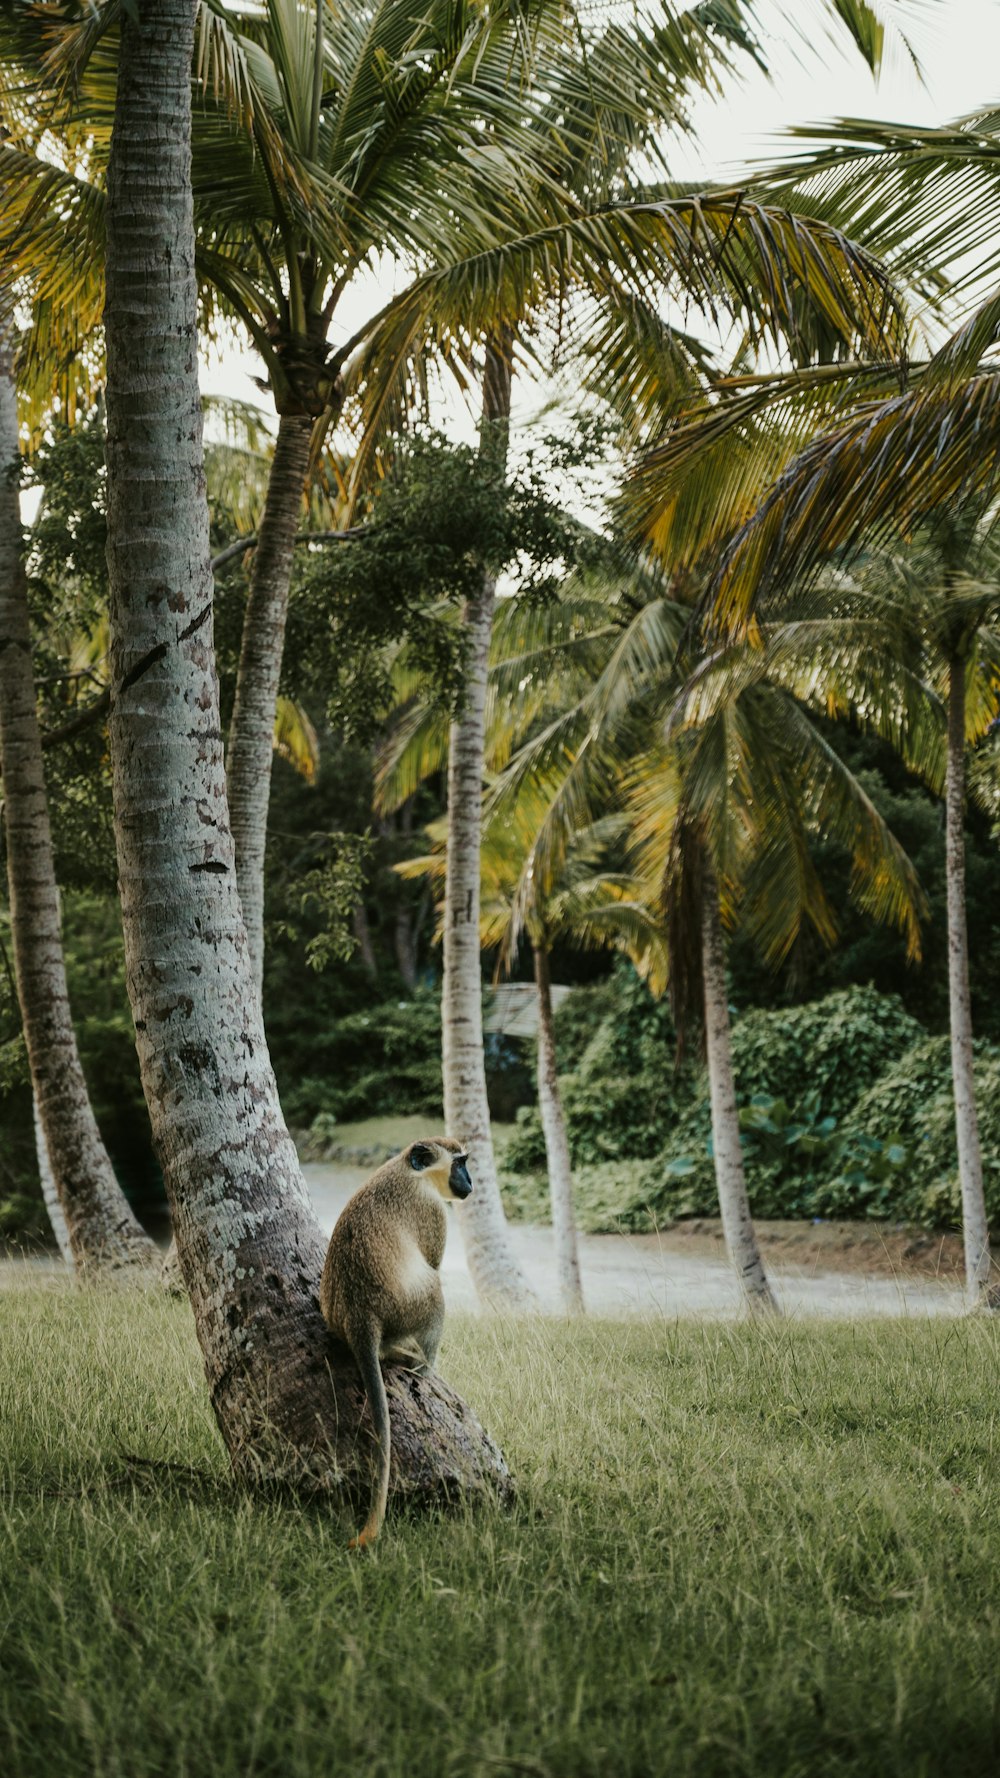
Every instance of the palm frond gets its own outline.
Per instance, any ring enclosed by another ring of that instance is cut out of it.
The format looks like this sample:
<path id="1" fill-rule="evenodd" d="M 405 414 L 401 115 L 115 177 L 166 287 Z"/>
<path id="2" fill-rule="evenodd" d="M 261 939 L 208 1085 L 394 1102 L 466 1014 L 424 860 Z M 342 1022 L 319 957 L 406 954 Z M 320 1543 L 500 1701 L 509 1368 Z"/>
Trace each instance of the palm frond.
<path id="1" fill-rule="evenodd" d="M 297 771 L 309 783 L 314 782 L 319 763 L 319 742 L 315 728 L 301 704 L 285 696 L 279 696 L 276 703 L 274 734 L 274 751 Z"/>
<path id="2" fill-rule="evenodd" d="M 1000 234 L 1000 127 L 994 112 L 935 128 L 848 117 L 823 126 L 800 126 L 788 132 L 806 144 L 795 158 L 756 169 L 753 189 L 777 202 L 803 203 L 813 214 L 844 230 L 853 239 L 867 244 L 903 278 L 922 280 L 928 296 L 937 296 L 942 288 L 942 267 L 952 268 L 949 283 L 952 290 L 1000 271 L 996 244 Z"/>
<path id="3" fill-rule="evenodd" d="M 908 532 L 937 510 L 974 500 L 985 503 L 995 489 L 1000 451 L 1000 372 L 982 371 L 955 384 L 935 379 L 882 402 L 864 403 L 840 426 L 821 434 L 793 459 L 762 503 L 725 552 L 711 589 L 722 620 L 744 622 L 763 587 L 786 590 L 795 578 L 803 579 L 836 550 L 850 554 L 893 533 Z"/>

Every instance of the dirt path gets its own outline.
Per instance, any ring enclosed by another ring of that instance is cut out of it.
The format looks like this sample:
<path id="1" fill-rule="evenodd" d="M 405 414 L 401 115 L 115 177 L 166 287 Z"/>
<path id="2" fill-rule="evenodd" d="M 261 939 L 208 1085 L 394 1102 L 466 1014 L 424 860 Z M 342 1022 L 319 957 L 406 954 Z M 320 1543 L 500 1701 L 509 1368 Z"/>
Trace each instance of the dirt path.
<path id="1" fill-rule="evenodd" d="M 916 1251 L 912 1231 L 887 1235 L 852 1224 L 761 1224 L 761 1236 L 781 1305 L 787 1313 L 827 1317 L 918 1314 L 955 1315 L 965 1307 L 955 1276 L 953 1250 L 933 1237 L 919 1237 Z M 581 1260 L 586 1304 L 591 1313 L 609 1315 L 731 1315 L 740 1311 L 739 1291 L 723 1254 L 720 1226 L 706 1219 L 654 1235 L 602 1235 L 581 1237 Z M 511 1225 L 512 1241 L 544 1310 L 558 1311 L 552 1230 L 532 1225 Z M 323 1228 L 330 1229 L 348 1197 L 365 1179 L 368 1168 L 311 1162 L 303 1168 Z M 452 1226 L 442 1273 L 447 1303 L 453 1308 L 476 1310 L 479 1306 L 464 1258 L 460 1231 Z"/>
<path id="2" fill-rule="evenodd" d="M 961 1240 L 956 1236 L 854 1223 L 773 1222 L 757 1224 L 764 1255 L 781 1305 L 787 1314 L 815 1317 L 897 1316 L 910 1314 L 955 1315 L 963 1313 Z M 739 1291 L 725 1258 L 720 1223 L 700 1218 L 652 1235 L 609 1234 L 580 1237 L 585 1301 L 589 1312 L 603 1315 L 728 1316 L 740 1312 Z M 316 1161 L 303 1168 L 322 1227 L 329 1232 L 349 1196 L 365 1181 L 371 1166 Z M 512 1224 L 511 1239 L 544 1311 L 558 1312 L 552 1231 L 535 1225 Z M 442 1273 L 448 1306 L 474 1311 L 480 1307 L 465 1261 L 462 1240 L 454 1214 Z M 53 1258 L 0 1262 L 0 1287 L 43 1275 L 65 1278 L 65 1268 Z"/>

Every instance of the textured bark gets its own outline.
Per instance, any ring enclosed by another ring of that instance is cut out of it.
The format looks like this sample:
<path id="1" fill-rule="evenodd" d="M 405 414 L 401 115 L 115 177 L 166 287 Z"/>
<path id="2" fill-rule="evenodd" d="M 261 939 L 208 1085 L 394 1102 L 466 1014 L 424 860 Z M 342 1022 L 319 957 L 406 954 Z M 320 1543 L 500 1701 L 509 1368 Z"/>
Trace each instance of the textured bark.
<path id="1" fill-rule="evenodd" d="M 232 831 L 236 849 L 238 879 L 257 994 L 261 991 L 263 963 L 264 866 L 275 721 L 294 548 L 307 476 L 313 420 L 295 413 L 281 417 L 252 568 L 249 593 L 244 619 L 236 694 L 230 729 L 227 774 Z"/>
<path id="2" fill-rule="evenodd" d="M 967 1290 L 972 1307 L 985 1303 L 1000 1308 L 1000 1300 L 991 1303 L 989 1231 L 986 1214 L 976 1103 L 965 899 L 964 817 L 965 793 L 965 661 L 956 655 L 949 664 L 948 733 L 946 788 L 946 863 L 951 1055 Z"/>
<path id="3" fill-rule="evenodd" d="M 42 1194 L 48 1215 L 51 1228 L 61 1256 L 66 1263 L 73 1264 L 72 1245 L 50 1160 L 37 1102 L 33 1095 L 33 1120 L 37 1163 Z"/>
<path id="4" fill-rule="evenodd" d="M 86 1274 L 142 1272 L 155 1261 L 155 1247 L 141 1229 L 117 1182 L 94 1118 L 77 1047 L 68 996 L 34 679 L 18 495 L 19 455 L 16 394 L 10 343 L 0 338 L 0 734 L 9 893 L 16 980 L 37 1113 L 77 1268 Z"/>
<path id="5" fill-rule="evenodd" d="M 706 1048 L 709 1079 L 714 1160 L 723 1230 L 730 1259 L 738 1274 L 746 1302 L 753 1310 L 778 1310 L 766 1276 L 753 1225 L 746 1186 L 732 1064 L 724 940 L 715 878 L 706 860 L 703 873 L 702 906 L 702 949 Z"/>
<path id="6" fill-rule="evenodd" d="M 242 916 L 228 812 L 212 631 L 212 593 L 196 358 L 194 244 L 190 183 L 190 72 L 196 0 L 140 0 L 138 24 L 123 16 L 114 132 L 108 177 L 107 340 L 108 502 L 112 698 L 110 733 L 127 972 L 142 1078 L 215 1414 L 236 1471 L 248 1479 L 279 1478 L 367 1496 L 371 1453 L 360 1379 L 347 1352 L 333 1346 L 319 1311 L 317 1288 L 325 1249 L 278 1104 Z M 440 1380 L 390 1377 L 396 1490 L 424 1500 L 475 1487 L 503 1493 L 510 1487 L 503 1459 L 464 1406 Z"/>
<path id="7" fill-rule="evenodd" d="M 534 968 L 539 1007 L 538 1062 L 537 1074 L 539 1107 L 545 1142 L 559 1286 L 564 1305 L 568 1311 L 580 1313 L 584 1308 L 573 1197 L 572 1172 L 568 1140 L 559 1089 L 551 990 L 549 955 L 544 945 L 534 944 Z"/>
<path id="8" fill-rule="evenodd" d="M 463 615 L 466 639 L 465 702 L 461 718 L 450 727 L 448 777 L 448 827 L 443 949 L 442 1029 L 444 1106 L 448 1133 L 467 1145 L 476 1190 L 458 1212 L 472 1278 L 481 1296 L 496 1307 L 530 1308 L 535 1301 L 513 1251 L 498 1188 L 486 1087 L 483 1044 L 480 942 L 480 845 L 488 656 L 495 596 L 495 577 L 484 573 L 480 591 L 467 602 Z M 505 463 L 511 392 L 510 338 L 487 350 L 480 454 L 485 473 L 497 473 Z"/>

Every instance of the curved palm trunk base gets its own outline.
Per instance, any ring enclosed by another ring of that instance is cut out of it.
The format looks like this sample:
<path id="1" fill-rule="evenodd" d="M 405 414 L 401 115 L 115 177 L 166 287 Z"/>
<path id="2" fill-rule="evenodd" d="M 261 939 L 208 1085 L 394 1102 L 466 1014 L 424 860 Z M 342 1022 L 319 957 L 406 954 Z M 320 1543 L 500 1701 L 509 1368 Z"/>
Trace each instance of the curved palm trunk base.
<path id="1" fill-rule="evenodd" d="M 706 1049 L 710 1089 L 713 1148 L 722 1223 L 728 1254 L 738 1275 L 746 1307 L 755 1312 L 779 1313 L 760 1255 L 747 1194 L 733 1072 L 725 962 L 725 947 L 715 878 L 706 859 L 703 872 L 702 895 L 702 955 Z"/>
<path id="2" fill-rule="evenodd" d="M 213 1398 L 220 1424 L 242 1423 L 245 1437 L 229 1449 L 235 1473 L 245 1481 L 278 1483 L 301 1491 L 326 1493 L 360 1511 L 367 1507 L 377 1466 L 377 1447 L 365 1390 L 350 1352 L 333 1339 L 316 1308 L 298 1328 L 298 1351 L 293 1379 L 282 1369 L 280 1418 L 260 1405 L 273 1396 L 266 1371 L 233 1377 Z M 482 1497 L 505 1505 L 514 1498 L 513 1484 L 504 1457 L 472 1411 L 439 1375 L 419 1376 L 398 1364 L 384 1367 L 392 1433 L 389 1503 L 422 1510 Z"/>

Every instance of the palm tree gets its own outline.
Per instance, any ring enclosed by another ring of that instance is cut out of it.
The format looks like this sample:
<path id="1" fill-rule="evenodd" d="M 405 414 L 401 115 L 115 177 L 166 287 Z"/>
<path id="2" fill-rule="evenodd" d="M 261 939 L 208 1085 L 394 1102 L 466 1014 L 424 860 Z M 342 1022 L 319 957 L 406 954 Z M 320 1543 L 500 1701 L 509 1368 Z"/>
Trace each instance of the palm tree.
<path id="1" fill-rule="evenodd" d="M 1000 436 L 1000 385 L 994 348 L 1000 335 L 1000 178 L 1000 111 L 995 106 L 937 128 L 854 118 L 797 128 L 801 151 L 785 162 L 759 168 L 749 177 L 749 191 L 766 203 L 788 203 L 875 253 L 919 300 L 921 325 L 906 354 L 894 361 L 841 352 L 832 363 L 765 370 L 741 363 L 689 401 L 679 419 L 657 388 L 642 414 L 655 445 L 641 467 L 630 503 L 634 525 L 666 559 L 693 562 L 755 518 L 727 554 L 717 591 L 736 618 L 748 610 L 781 561 L 780 578 L 835 550 L 870 546 L 882 532 L 899 535 L 939 511 L 994 492 Z M 952 335 L 934 352 L 925 343 L 951 318 Z"/>
<path id="2" fill-rule="evenodd" d="M 77 1047 L 69 1004 L 35 686 L 19 504 L 20 452 L 13 346 L 8 334 L 0 337 L 0 655 L 0 759 L 2 763 L 8 880 L 17 987 L 33 1088 L 41 1178 L 53 1181 L 75 1266 L 85 1276 L 138 1275 L 149 1270 L 157 1259 L 155 1246 L 140 1227 L 118 1183 L 95 1121 Z"/>
<path id="3" fill-rule="evenodd" d="M 189 172 L 194 0 L 140 0 L 123 16 L 114 128 L 108 178 L 107 308 L 108 507 L 112 685 L 110 734 L 127 966 L 143 1083 L 216 1416 L 235 1468 L 250 1480 L 276 1474 L 363 1493 L 367 1485 L 356 1372 L 329 1344 L 316 1297 L 324 1249 L 277 1100 L 243 924 L 227 810 L 212 632 L 212 593 L 196 363 L 195 238 Z M 464 1407 L 438 1379 L 408 1381 L 403 1391 L 390 1382 L 397 1487 L 435 1499 L 456 1483 L 503 1492 L 508 1484 L 503 1459 Z"/>
<path id="4" fill-rule="evenodd" d="M 496 670 L 497 690 L 514 721 L 520 703 L 534 728 L 497 781 L 491 802 L 501 812 L 531 783 L 547 798 L 524 873 L 554 877 L 574 835 L 605 811 L 609 798 L 625 798 L 647 903 L 663 907 L 672 1000 L 680 1031 L 700 1008 L 706 1038 L 716 1171 L 726 1243 L 750 1306 L 774 1307 L 749 1212 L 732 1073 L 725 973 L 725 931 L 739 924 L 771 964 L 779 964 L 807 924 L 827 943 L 836 935 L 836 919 L 810 857 L 810 836 L 838 837 L 854 857 L 853 892 L 871 912 L 905 927 L 912 952 L 918 948 L 917 918 L 922 899 L 912 868 L 861 788 L 809 719 L 802 698 L 841 697 L 852 663 L 843 647 L 844 615 L 801 625 L 791 612 L 749 644 L 711 645 L 693 620 L 691 597 L 626 583 L 597 605 L 598 622 L 581 622 L 571 594 L 547 620 L 534 648 L 516 648 Z M 542 719 L 530 693 L 535 675 L 544 683 L 553 654 L 563 654 L 573 647 L 574 664 L 563 668 L 562 705 Z M 824 689 L 823 641 L 830 656 L 829 693 Z"/>
<path id="5" fill-rule="evenodd" d="M 546 1152 L 558 1277 L 564 1305 L 569 1312 L 583 1311 L 569 1144 L 560 1094 L 551 987 L 551 949 L 561 940 L 584 947 L 612 947 L 625 953 L 661 991 L 665 981 L 663 945 L 657 924 L 639 898 L 634 878 L 605 868 L 605 853 L 620 837 L 625 824 L 621 816 L 606 817 L 573 838 L 557 881 L 546 882 L 530 867 L 533 837 L 545 808 L 527 785 L 514 808 L 484 824 L 481 842 L 480 939 L 486 950 L 497 950 L 496 975 L 511 970 L 523 935 L 531 946 L 538 1007 L 537 1088 Z M 427 829 L 434 845 L 431 854 L 396 866 L 403 876 L 433 875 L 440 883 L 446 880 L 447 817 Z M 440 909 L 439 934 L 445 930 L 447 901 Z"/>
<path id="6" fill-rule="evenodd" d="M 991 1278 L 989 1237 L 976 1106 L 965 897 L 964 826 L 967 748 L 988 733 L 1000 713 L 1000 557 L 994 536 L 969 511 L 949 513 L 917 542 L 872 554 L 858 568 L 859 583 L 896 635 L 899 654 L 914 661 L 945 710 L 946 758 L 943 787 L 940 770 L 924 773 L 935 790 L 944 790 L 951 1055 L 967 1290 L 971 1306 L 1000 1307 L 1000 1292 Z"/>
<path id="7" fill-rule="evenodd" d="M 461 1134 L 477 1178 L 486 1187 L 463 1207 L 462 1224 L 470 1270 L 479 1293 L 498 1306 L 528 1308 L 535 1300 L 511 1246 L 497 1180 L 486 1085 L 483 1037 L 480 938 L 480 880 L 481 818 L 488 656 L 496 587 L 496 571 L 486 564 L 475 592 L 465 603 L 461 619 L 465 637 L 463 709 L 450 726 L 448 745 L 448 811 L 443 932 L 442 1028 L 443 1094 L 447 1129 Z M 483 474 L 502 485 L 505 477 L 511 401 L 512 339 L 508 330 L 486 349 L 480 453 Z"/>

